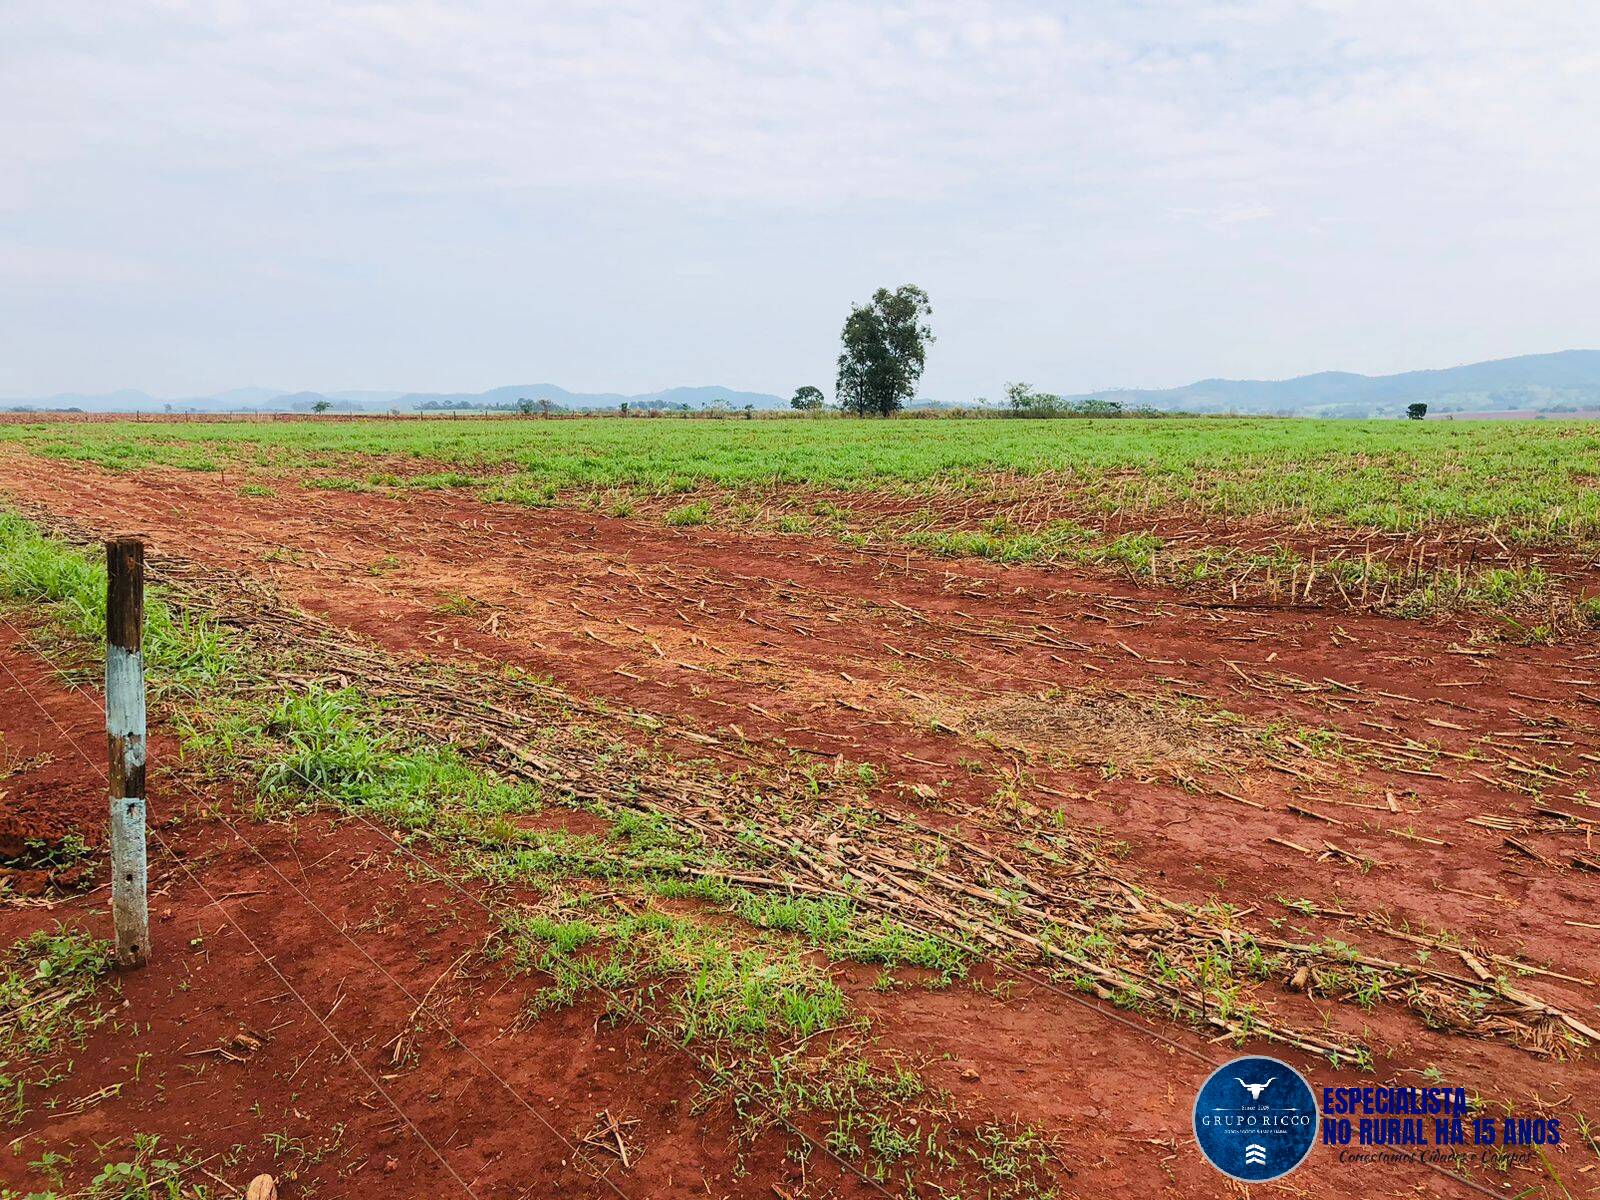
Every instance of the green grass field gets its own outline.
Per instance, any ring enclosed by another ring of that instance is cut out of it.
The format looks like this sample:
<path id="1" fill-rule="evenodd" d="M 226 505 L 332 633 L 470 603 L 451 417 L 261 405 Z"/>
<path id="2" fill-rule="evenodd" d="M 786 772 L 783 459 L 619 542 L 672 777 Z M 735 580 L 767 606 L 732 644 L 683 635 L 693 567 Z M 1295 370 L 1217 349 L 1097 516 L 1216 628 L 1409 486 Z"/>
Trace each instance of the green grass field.
<path id="1" fill-rule="evenodd" d="M 1595 540 L 1600 531 L 1600 424 L 1579 421 L 1491 422 L 1319 421 L 1255 419 L 1013 421 L 1007 420 L 804 420 L 493 419 L 427 420 L 316 420 L 237 422 L 49 422 L 0 425 L 0 438 L 48 456 L 89 461 L 119 470 L 159 464 L 207 471 L 242 465 L 361 470 L 359 455 L 398 458 L 463 473 L 514 473 L 528 494 L 615 487 L 668 491 L 809 484 L 828 488 L 988 491 L 997 472 L 1037 475 L 1080 489 L 1090 506 L 1189 504 L 1235 515 L 1271 513 L 1395 531 L 1453 524 L 1493 529 L 1502 536 L 1538 541 Z"/>

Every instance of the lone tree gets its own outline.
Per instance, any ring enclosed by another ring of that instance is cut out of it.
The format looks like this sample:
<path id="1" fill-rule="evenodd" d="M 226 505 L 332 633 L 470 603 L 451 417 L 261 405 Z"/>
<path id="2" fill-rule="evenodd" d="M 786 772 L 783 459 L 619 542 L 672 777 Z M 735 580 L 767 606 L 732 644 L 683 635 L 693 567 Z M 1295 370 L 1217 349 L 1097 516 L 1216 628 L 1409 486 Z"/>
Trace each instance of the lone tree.
<path id="1" fill-rule="evenodd" d="M 330 410 L 332 406 L 331 402 L 325 399 L 319 399 L 312 404 L 312 411 L 317 414 L 325 413 Z"/>
<path id="2" fill-rule="evenodd" d="M 908 283 L 891 292 L 880 287 L 866 306 L 853 307 L 842 331 L 842 352 L 838 360 L 837 397 L 845 411 L 858 415 L 890 416 L 915 395 L 915 387 L 925 366 L 926 346 L 935 340 L 930 324 L 931 306 L 926 292 Z"/>
<path id="3" fill-rule="evenodd" d="M 800 412 L 814 413 L 820 410 L 824 403 L 824 395 L 821 390 L 813 386 L 807 385 L 797 389 L 790 402 L 792 408 Z"/>
<path id="4" fill-rule="evenodd" d="M 1419 402 L 1408 405 L 1407 410 L 1407 417 L 1412 420 L 1420 420 L 1424 419 L 1428 408 L 1428 404 Z"/>

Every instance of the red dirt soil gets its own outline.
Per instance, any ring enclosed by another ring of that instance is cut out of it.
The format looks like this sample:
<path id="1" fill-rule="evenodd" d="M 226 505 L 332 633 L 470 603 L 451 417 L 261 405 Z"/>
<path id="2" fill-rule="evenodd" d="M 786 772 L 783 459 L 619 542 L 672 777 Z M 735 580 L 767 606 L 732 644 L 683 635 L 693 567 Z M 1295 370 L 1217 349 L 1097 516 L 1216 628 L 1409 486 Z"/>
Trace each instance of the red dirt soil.
<path id="1" fill-rule="evenodd" d="M 237 1165 L 221 1176 L 235 1196 L 257 1171 L 297 1175 L 280 1181 L 280 1195 L 445 1197 L 466 1194 L 451 1169 L 480 1197 L 615 1196 L 614 1180 L 627 1196 L 797 1193 L 802 1177 L 776 1137 L 764 1137 L 739 1160 L 727 1117 L 691 1111 L 697 1084 L 687 1058 L 661 1045 L 645 1046 L 641 1027 L 609 1027 L 591 1004 L 551 1013 L 527 1028 L 510 1028 L 537 979 L 515 979 L 470 957 L 489 935 L 480 909 L 462 905 L 452 890 L 410 878 L 392 864 L 392 846 L 371 830 L 321 819 L 239 826 L 242 841 L 223 823 L 181 814 L 195 797 L 161 767 L 174 753 L 167 738 L 152 739 L 151 963 L 109 985 L 114 1017 L 70 1053 L 71 1073 L 8 1132 L 17 1153 L 0 1156 L 0 1184 L 43 1187 L 44 1177 L 24 1166 L 47 1150 L 72 1153 L 80 1171 L 98 1169 L 91 1147 L 116 1140 L 109 1162 L 126 1156 L 133 1132 L 157 1134 L 169 1153 L 181 1146 L 218 1172 L 217 1158 L 243 1146 Z M 104 754 L 103 715 L 93 695 L 64 689 L 6 626 L 0 628 L 0 726 L 9 744 L 36 744 L 91 779 L 93 753 Z M 0 907 L 0 944 L 61 923 L 109 937 L 104 887 L 42 907 Z M 417 1062 L 395 1066 L 390 1047 L 424 997 L 465 954 L 470 960 L 466 979 L 449 983 L 451 1028 L 481 1064 L 425 1021 L 419 1024 Z M 632 1167 L 592 1149 L 581 1162 L 571 1150 L 606 1109 L 629 1126 Z M 869 1194 L 825 1160 L 808 1168 L 815 1194 Z M 252 1052 L 229 1041 L 243 1031 L 264 1043 Z M 13 779 L 17 793 L 31 792 L 31 773 Z"/>
<path id="2" fill-rule="evenodd" d="M 1572 778 L 1543 796 L 1580 815 L 1600 684 L 1593 657 L 1572 649 L 1469 645 L 1462 629 L 1343 614 L 1197 604 L 1180 595 L 1061 572 L 855 553 L 827 540 L 684 530 L 563 511 L 490 506 L 449 493 L 397 498 L 306 490 L 280 478 L 276 497 L 244 497 L 218 476 L 166 471 L 126 476 L 17 458 L 0 463 L 0 487 L 97 532 L 139 527 L 160 553 L 271 578 L 286 598 L 397 651 L 525 666 L 574 691 L 693 721 L 732 758 L 745 741 L 882 764 L 885 805 L 916 805 L 916 787 L 981 804 L 993 781 L 965 765 L 1010 771 L 1017 754 L 963 728 L 931 729 L 928 714 L 1064 689 L 1191 698 L 1288 731 L 1324 727 L 1387 742 L 1409 733 L 1461 754 L 1503 734 L 1519 763 L 1536 757 Z M 1287 917 L 1277 896 L 1305 897 L 1333 912 L 1383 912 L 1582 977 L 1593 969 L 1600 878 L 1579 868 L 1587 840 L 1538 826 L 1507 835 L 1468 818 L 1529 819 L 1531 798 L 1489 780 L 1515 774 L 1448 759 L 1422 769 L 1352 765 L 1334 782 L 1245 761 L 1219 779 L 1246 807 L 1136 763 L 1110 774 L 1080 745 L 1067 754 L 1029 758 L 1039 804 L 1059 806 L 1074 826 L 1106 829 L 1129 844 L 1129 874 L 1176 899 L 1225 899 Z M 1222 1191 L 1188 1139 L 1188 1107 L 1208 1068 L 1110 1010 L 1020 985 L 1005 999 L 958 991 L 879 994 L 856 988 L 889 1039 L 933 1056 L 928 1072 L 963 1100 L 1040 1124 L 1071 1147 L 1076 1188 L 1197 1196 Z M 1376 1010 L 1368 1021 L 1387 1050 L 1378 1077 L 1416 1083 L 1423 1068 L 1521 1107 L 1592 1107 L 1600 1082 L 1592 1059 L 1552 1064 L 1504 1044 L 1430 1033 L 1406 1013 Z M 1458 1186 L 1417 1169 L 1342 1168 L 1323 1150 L 1282 1185 L 1298 1195 L 1465 1194 Z M 1594 985 L 1534 978 L 1528 985 L 1595 1021 Z M 1192 1034 L 1170 1028 L 1164 1033 L 1210 1063 L 1228 1057 Z M 1585 1149 L 1564 1146 L 1559 1168 L 1575 1195 Z M 1357 940 L 1338 919 L 1316 919 L 1315 934 Z M 1321 1064 L 1295 1060 L 1319 1086 L 1338 1078 Z M 1517 1169 L 1514 1186 L 1541 1188 L 1541 1177 Z M 1359 871 L 1348 855 L 1377 862 Z"/>
<path id="3" fill-rule="evenodd" d="M 167 1153 L 182 1149 L 229 1195 L 260 1171 L 277 1175 L 281 1197 L 449 1196 L 508 1197 L 623 1196 L 851 1196 L 877 1193 L 825 1161 L 814 1159 L 803 1176 L 770 1135 L 738 1157 L 727 1116 L 693 1111 L 696 1082 L 685 1058 L 646 1040 L 640 1027 L 610 1028 L 592 1005 L 546 1014 L 529 1028 L 516 1024 L 519 1005 L 540 983 L 477 964 L 447 989 L 452 1030 L 474 1055 L 422 1024 L 416 1063 L 395 1067 L 391 1047 L 424 995 L 488 937 L 479 910 L 394 868 L 390 844 L 371 830 L 318 818 L 238 827 L 192 814 L 189 787 L 162 769 L 173 751 L 166 737 L 152 738 L 152 962 L 107 986 L 113 1018 L 70 1053 L 71 1072 L 11 1130 L 15 1156 L 0 1156 L 0 1183 L 42 1188 L 45 1176 L 24 1166 L 51 1150 L 75 1158 L 75 1175 L 92 1175 L 102 1160 L 87 1149 L 107 1144 L 106 1162 L 127 1158 L 131 1133 L 156 1134 Z M 1004 1002 L 972 990 L 876 992 L 874 970 L 842 968 L 841 981 L 893 1046 L 901 1046 L 962 1103 L 1037 1121 L 1066 1145 L 1068 1193 L 1214 1195 L 1219 1182 L 1181 1132 L 1196 1088 L 1209 1071 L 1200 1041 L 1174 1029 L 1178 1048 L 1026 985 Z M 63 688 L 9 625 L 0 627 L 0 733 L 41 746 L 90 775 L 103 715 L 93 695 Z M 0 943 L 63 925 L 109 937 L 103 887 L 41 907 L 0 908 Z M 593 1150 L 581 1161 L 570 1151 L 602 1111 L 630 1121 L 631 1167 Z M 1296 1196 L 1383 1195 L 1315 1160 L 1294 1176 Z M 1471 1195 L 1440 1176 L 1409 1166 L 1394 1169 L 1395 1196 Z M 546 1129 L 516 1098 L 528 1101 L 561 1135 Z M 252 1051 L 232 1040 L 242 1033 L 262 1043 Z M 1323 1071 L 1326 1083 L 1355 1081 Z"/>
<path id="4" fill-rule="evenodd" d="M 61 756 L 49 729 L 11 729 L 0 743 L 0 865 L 0 876 L 15 894 L 38 895 L 50 886 L 72 887 L 82 870 L 71 862 L 51 861 L 50 850 L 59 850 L 66 839 L 77 833 L 91 849 L 103 843 L 106 798 L 84 774 L 82 764 L 75 755 Z M 65 711 L 55 714 L 59 720 L 75 715 Z M 75 730 L 78 736 L 88 735 L 89 730 Z M 96 731 L 103 737 L 103 721 Z"/>

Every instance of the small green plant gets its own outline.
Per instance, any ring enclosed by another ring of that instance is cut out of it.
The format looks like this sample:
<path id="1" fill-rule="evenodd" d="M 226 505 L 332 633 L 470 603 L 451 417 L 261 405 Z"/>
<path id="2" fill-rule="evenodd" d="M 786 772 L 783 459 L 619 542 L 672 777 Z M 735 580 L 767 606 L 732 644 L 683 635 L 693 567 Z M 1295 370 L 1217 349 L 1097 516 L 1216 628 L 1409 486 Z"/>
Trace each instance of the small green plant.
<path id="1" fill-rule="evenodd" d="M 435 611 L 442 615 L 469 616 L 476 614 L 482 608 L 482 602 L 473 597 L 453 592 L 446 592 Z"/>
<path id="2" fill-rule="evenodd" d="M 191 1181 L 188 1177 L 200 1163 L 196 1155 L 165 1149 L 157 1136 L 149 1134 L 133 1134 L 128 1158 L 105 1163 L 85 1188 L 68 1196 L 52 1197 L 52 1200 L 214 1200 L 215 1192 L 207 1185 Z"/>
<path id="3" fill-rule="evenodd" d="M 55 871 L 67 871 L 82 865 L 93 858 L 95 852 L 77 832 L 71 832 L 54 842 L 32 839 L 25 842 L 24 852 L 18 863 L 38 870 Z"/>
<path id="4" fill-rule="evenodd" d="M 673 526 L 697 526 L 706 524 L 709 519 L 709 505 L 702 501 L 698 501 L 679 506 L 669 510 L 664 517 L 667 524 Z"/>
<path id="5" fill-rule="evenodd" d="M 87 1004 L 111 969 L 111 944 L 62 925 L 53 931 L 42 930 L 11 945 L 0 959 L 0 1114 L 14 1122 L 26 1114 L 32 1092 L 44 1088 L 59 1077 L 52 1061 L 70 1044 L 80 1040 L 104 1015 Z"/>

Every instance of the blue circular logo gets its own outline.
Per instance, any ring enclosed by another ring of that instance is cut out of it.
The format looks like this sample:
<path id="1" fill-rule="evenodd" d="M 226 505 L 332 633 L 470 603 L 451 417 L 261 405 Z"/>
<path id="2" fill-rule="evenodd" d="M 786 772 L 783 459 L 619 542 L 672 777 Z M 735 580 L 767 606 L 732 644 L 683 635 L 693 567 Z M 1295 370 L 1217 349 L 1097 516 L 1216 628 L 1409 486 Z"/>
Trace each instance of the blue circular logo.
<path id="1" fill-rule="evenodd" d="M 1316 1142 L 1320 1116 L 1312 1086 L 1291 1066 L 1272 1057 L 1250 1056 L 1236 1059 L 1217 1069 L 1202 1086 L 1196 1098 L 1193 1115 L 1194 1134 L 1205 1159 L 1226 1175 L 1244 1182 L 1261 1182 L 1276 1179 L 1300 1165 Z"/>

